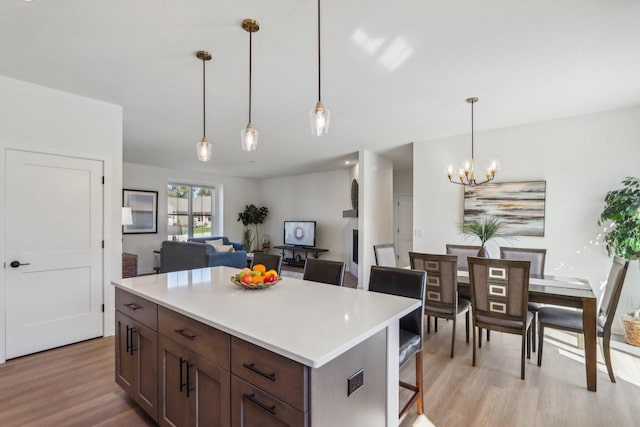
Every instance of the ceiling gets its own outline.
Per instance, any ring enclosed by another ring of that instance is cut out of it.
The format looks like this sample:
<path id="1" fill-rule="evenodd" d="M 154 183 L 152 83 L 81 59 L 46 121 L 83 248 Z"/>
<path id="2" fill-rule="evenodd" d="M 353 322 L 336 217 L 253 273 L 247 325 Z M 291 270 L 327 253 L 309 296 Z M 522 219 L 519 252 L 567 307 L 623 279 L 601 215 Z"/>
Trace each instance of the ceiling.
<path id="1" fill-rule="evenodd" d="M 124 106 L 124 161 L 234 176 L 266 177 L 345 168 L 345 160 L 357 160 L 357 150 L 367 149 L 393 157 L 397 168 L 411 167 L 411 142 L 470 132 L 469 107 L 463 100 L 471 95 L 481 98 L 475 109 L 475 129 L 488 129 L 640 105 L 640 2 L 633 0 L 543 0 L 520 2 L 509 0 L 349 0 L 322 0 L 322 101 L 332 114 L 329 134 L 318 138 L 310 134 L 308 114 L 317 101 L 316 1 L 310 0 L 108 0 L 0 0 L 0 71 L 2 75 Z M 243 18 L 256 18 L 262 27 L 253 37 L 253 126 L 261 133 L 257 152 L 242 152 L 239 134 L 248 121 L 248 34 L 240 28 Z M 202 63 L 194 55 L 200 48 L 212 52 L 214 57 L 207 65 L 207 136 L 215 151 L 209 164 L 197 161 L 195 147 L 202 137 Z"/>

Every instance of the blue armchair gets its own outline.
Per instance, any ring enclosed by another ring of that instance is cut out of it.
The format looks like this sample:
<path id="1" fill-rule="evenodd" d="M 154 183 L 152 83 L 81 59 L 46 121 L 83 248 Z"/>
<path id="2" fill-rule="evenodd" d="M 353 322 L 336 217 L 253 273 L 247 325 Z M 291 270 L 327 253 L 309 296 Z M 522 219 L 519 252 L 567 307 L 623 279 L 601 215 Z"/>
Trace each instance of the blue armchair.
<path id="1" fill-rule="evenodd" d="M 163 241 L 161 251 L 161 264 L 160 271 L 164 273 L 169 272 L 216 266 L 227 266 L 239 268 L 243 268 L 247 266 L 247 256 L 243 244 L 230 242 L 223 236 L 218 237 L 195 238 L 188 242 L 174 241 Z M 216 240 L 221 238 L 224 244 L 233 244 L 235 252 L 217 252 L 213 246 L 204 243 L 205 240 Z"/>

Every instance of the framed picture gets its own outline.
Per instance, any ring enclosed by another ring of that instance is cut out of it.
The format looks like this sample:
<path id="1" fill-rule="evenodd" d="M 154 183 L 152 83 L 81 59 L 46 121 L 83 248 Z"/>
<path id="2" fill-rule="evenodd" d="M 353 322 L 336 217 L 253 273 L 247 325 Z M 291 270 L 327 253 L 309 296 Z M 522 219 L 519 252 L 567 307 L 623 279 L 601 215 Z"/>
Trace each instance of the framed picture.
<path id="1" fill-rule="evenodd" d="M 506 225 L 508 234 L 515 236 L 530 236 L 543 237 L 545 229 L 545 215 L 546 181 L 524 181 L 522 182 L 510 182 L 490 183 L 473 187 L 465 186 L 464 201 L 464 217 L 462 221 L 479 220 L 485 217 L 497 217 Z"/>
<path id="2" fill-rule="evenodd" d="M 123 189 L 123 207 L 130 207 L 132 211 L 133 224 L 123 226 L 123 234 L 148 234 L 157 233 L 158 191 L 152 191 L 136 190 L 128 189 Z"/>

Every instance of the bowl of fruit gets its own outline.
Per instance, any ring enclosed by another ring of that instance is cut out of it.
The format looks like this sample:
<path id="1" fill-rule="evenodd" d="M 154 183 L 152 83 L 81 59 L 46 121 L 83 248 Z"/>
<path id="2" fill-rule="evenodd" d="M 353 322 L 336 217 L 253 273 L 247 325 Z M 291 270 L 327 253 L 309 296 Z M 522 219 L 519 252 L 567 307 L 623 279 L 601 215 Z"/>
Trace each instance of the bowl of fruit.
<path id="1" fill-rule="evenodd" d="M 266 267 L 262 264 L 255 264 L 252 269 L 246 268 L 242 269 L 237 275 L 231 277 L 231 282 L 236 285 L 248 289 L 265 289 L 274 285 L 283 279 L 278 275 L 276 270 L 266 270 Z"/>

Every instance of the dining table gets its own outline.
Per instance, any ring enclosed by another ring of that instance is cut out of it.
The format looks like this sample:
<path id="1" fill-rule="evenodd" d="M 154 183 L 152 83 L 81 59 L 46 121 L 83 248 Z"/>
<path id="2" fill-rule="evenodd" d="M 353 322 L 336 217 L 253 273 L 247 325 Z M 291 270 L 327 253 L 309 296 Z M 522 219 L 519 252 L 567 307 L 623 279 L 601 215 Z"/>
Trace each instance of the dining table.
<path id="1" fill-rule="evenodd" d="M 596 331 L 597 309 L 597 301 L 596 296 L 588 280 L 576 278 L 563 277 L 550 275 L 531 275 L 529 281 L 529 301 L 534 302 L 582 309 L 582 315 L 584 335 L 585 369 L 586 375 L 587 389 L 595 392 L 597 388 L 597 336 Z M 470 285 L 468 271 L 458 270 L 457 275 L 458 291 L 469 292 Z"/>

